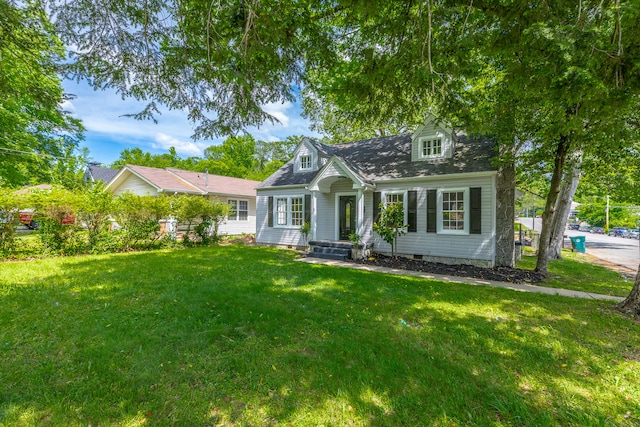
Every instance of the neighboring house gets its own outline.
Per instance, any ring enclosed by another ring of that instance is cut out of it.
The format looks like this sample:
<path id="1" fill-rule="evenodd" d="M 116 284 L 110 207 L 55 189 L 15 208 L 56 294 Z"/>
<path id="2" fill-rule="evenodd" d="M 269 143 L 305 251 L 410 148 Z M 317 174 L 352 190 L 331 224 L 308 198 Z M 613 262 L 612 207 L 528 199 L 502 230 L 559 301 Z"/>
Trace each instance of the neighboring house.
<path id="1" fill-rule="evenodd" d="M 106 186 L 107 190 L 116 195 L 128 192 L 139 195 L 158 195 L 165 193 L 170 195 L 179 194 L 192 194 L 219 200 L 232 206 L 232 214 L 227 219 L 225 223 L 220 225 L 219 232 L 223 234 L 230 234 L 255 233 L 256 228 L 256 192 L 255 188 L 260 182 L 249 180 L 170 168 L 164 169 L 131 165 L 127 165 L 114 176 Z"/>
<path id="2" fill-rule="evenodd" d="M 120 171 L 118 170 L 101 167 L 99 163 L 92 162 L 88 164 L 84 174 L 83 178 L 85 182 L 96 182 L 101 181 L 106 184 Z"/>
<path id="3" fill-rule="evenodd" d="M 397 254 L 433 261 L 455 264 L 496 265 L 496 228 L 513 226 L 513 212 L 508 216 L 512 224 L 499 224 L 501 215 L 496 215 L 498 172 L 491 159 L 497 155 L 494 142 L 486 138 L 457 135 L 453 130 L 430 121 L 421 126 L 412 134 L 378 138 L 339 145 L 326 145 L 305 137 L 295 151 L 293 159 L 257 186 L 257 243 L 287 247 L 303 247 L 305 243 L 299 229 L 307 220 L 311 226 L 309 239 L 321 245 L 329 241 L 348 241 L 350 233 L 357 233 L 364 244 L 372 245 L 375 252 L 390 253 L 391 249 L 371 228 L 378 216 L 380 203 L 403 202 L 407 233 L 397 239 Z M 513 232 L 511 234 L 508 251 L 513 254 Z M 509 204 L 513 206 L 513 187 L 506 194 L 511 194 Z"/>

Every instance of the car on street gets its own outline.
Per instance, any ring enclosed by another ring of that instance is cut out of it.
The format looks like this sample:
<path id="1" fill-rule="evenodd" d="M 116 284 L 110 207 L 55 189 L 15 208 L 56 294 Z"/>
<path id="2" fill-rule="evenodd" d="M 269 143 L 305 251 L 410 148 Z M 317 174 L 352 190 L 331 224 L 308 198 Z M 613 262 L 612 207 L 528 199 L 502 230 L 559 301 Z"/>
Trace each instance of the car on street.
<path id="1" fill-rule="evenodd" d="M 622 237 L 627 238 L 634 239 L 638 239 L 640 234 L 640 231 L 636 229 L 630 229 L 632 230 L 628 230 L 624 233 L 623 233 Z"/>
<path id="2" fill-rule="evenodd" d="M 591 227 L 587 225 L 581 225 L 578 230 L 578 231 L 585 232 L 589 232 L 591 231 Z"/>
<path id="3" fill-rule="evenodd" d="M 604 229 L 601 227 L 592 227 L 591 232 L 593 234 L 604 234 Z"/>
<path id="4" fill-rule="evenodd" d="M 580 226 L 579 223 L 572 223 L 574 224 L 569 224 L 568 227 L 569 230 L 578 230 Z"/>
<path id="5" fill-rule="evenodd" d="M 624 227 L 613 227 L 613 228 L 609 230 L 608 234 L 609 236 L 622 237 L 627 230 L 628 232 L 628 228 Z"/>

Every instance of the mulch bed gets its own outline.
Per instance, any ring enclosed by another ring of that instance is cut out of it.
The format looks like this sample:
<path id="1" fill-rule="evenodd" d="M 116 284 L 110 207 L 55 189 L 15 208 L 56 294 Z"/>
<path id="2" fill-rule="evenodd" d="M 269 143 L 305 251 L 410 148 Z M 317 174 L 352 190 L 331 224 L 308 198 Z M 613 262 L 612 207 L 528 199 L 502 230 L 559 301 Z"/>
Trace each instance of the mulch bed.
<path id="1" fill-rule="evenodd" d="M 451 265 L 406 258 L 402 257 L 393 258 L 382 254 L 375 254 L 368 258 L 352 261 L 356 263 L 406 270 L 462 277 L 470 277 L 478 279 L 516 283 L 520 283 L 537 284 L 543 282 L 544 277 L 540 274 L 530 270 L 502 267 L 486 268 L 469 265 Z"/>

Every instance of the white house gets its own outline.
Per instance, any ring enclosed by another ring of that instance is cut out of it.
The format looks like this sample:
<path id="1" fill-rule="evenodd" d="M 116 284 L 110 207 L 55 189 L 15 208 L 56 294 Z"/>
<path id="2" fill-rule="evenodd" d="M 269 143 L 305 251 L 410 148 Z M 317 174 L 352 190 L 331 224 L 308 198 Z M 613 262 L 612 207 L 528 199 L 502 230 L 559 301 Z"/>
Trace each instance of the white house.
<path id="1" fill-rule="evenodd" d="M 188 171 L 172 168 L 164 169 L 131 165 L 127 165 L 108 182 L 106 189 L 115 195 L 130 192 L 137 195 L 184 194 L 192 194 L 219 200 L 232 206 L 232 213 L 224 223 L 220 225 L 219 233 L 233 235 L 245 233 L 252 234 L 256 232 L 256 186 L 261 182 L 232 177 L 222 176 L 199 172 Z"/>
<path id="2" fill-rule="evenodd" d="M 365 245 L 371 245 L 374 251 L 388 253 L 392 249 L 371 228 L 384 204 L 397 201 L 403 202 L 407 233 L 397 240 L 397 252 L 402 255 L 444 263 L 492 266 L 496 264 L 496 229 L 503 226 L 496 215 L 497 168 L 491 164 L 497 154 L 494 141 L 481 137 L 472 137 L 437 124 L 432 120 L 419 127 L 414 133 L 334 145 L 326 145 L 307 138 L 296 148 L 293 159 L 257 186 L 257 244 L 299 248 L 305 244 L 300 228 L 306 221 L 311 225 L 310 238 L 316 256 L 331 257 L 334 252 L 323 248 L 344 246 L 350 234 L 357 233 Z"/>

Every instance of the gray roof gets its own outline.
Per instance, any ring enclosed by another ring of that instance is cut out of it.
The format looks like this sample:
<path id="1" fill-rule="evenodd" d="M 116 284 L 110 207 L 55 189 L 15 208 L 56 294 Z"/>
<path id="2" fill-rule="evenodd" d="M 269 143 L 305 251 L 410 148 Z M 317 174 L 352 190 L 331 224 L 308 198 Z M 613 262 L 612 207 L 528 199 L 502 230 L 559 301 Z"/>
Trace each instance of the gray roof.
<path id="1" fill-rule="evenodd" d="M 424 177 L 463 173 L 490 171 L 496 170 L 491 161 L 497 154 L 494 141 L 488 138 L 463 135 L 455 137 L 453 157 L 428 161 L 411 161 L 412 137 L 411 133 L 401 135 L 364 140 L 346 144 L 327 145 L 314 141 L 317 149 L 321 151 L 320 154 L 329 157 L 335 155 L 366 181 L 370 182 L 419 177 Z M 260 184 L 257 188 L 293 185 L 305 185 L 311 182 L 319 171 L 300 173 L 293 173 L 293 159 Z"/>
<path id="2" fill-rule="evenodd" d="M 115 169 L 106 168 L 95 165 L 89 165 L 85 173 L 85 177 L 88 174 L 93 181 L 102 181 L 106 184 L 120 171 Z"/>

